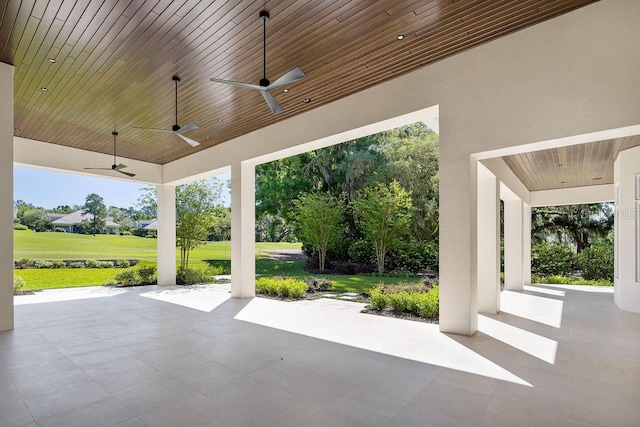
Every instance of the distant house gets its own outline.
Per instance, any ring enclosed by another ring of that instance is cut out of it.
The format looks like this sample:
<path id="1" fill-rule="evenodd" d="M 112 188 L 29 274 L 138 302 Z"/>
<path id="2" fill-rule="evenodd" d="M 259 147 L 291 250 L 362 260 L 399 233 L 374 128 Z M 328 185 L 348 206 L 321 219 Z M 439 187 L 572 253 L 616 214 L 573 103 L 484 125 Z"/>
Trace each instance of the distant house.
<path id="1" fill-rule="evenodd" d="M 70 233 L 76 233 L 80 232 L 79 225 L 83 222 L 89 222 L 93 221 L 93 214 L 85 213 L 82 209 L 68 214 L 47 213 L 47 217 L 51 220 L 54 232 L 57 228 L 61 228 Z M 103 234 L 119 234 L 120 225 L 114 222 L 112 217 L 107 217 L 105 227 L 101 232 Z"/>
<path id="2" fill-rule="evenodd" d="M 143 227 L 142 228 L 146 230 L 156 230 L 156 232 L 158 228 L 157 219 L 152 219 L 148 224 Z"/>
<path id="3" fill-rule="evenodd" d="M 157 222 L 157 219 L 149 219 L 147 220 L 138 220 L 137 219 L 135 228 L 138 229 L 147 229 L 147 228 L 149 225 Z M 154 229 L 158 229 L 156 228 L 151 228 Z"/>

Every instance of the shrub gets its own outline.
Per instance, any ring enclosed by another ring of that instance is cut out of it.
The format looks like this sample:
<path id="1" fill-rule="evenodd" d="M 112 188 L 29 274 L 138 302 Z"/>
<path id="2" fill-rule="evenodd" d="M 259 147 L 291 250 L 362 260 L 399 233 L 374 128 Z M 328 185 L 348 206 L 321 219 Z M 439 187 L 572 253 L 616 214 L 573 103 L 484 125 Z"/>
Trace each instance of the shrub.
<path id="1" fill-rule="evenodd" d="M 431 290 L 425 293 L 419 294 L 416 302 L 417 312 L 420 317 L 427 318 L 434 318 L 438 317 L 439 313 L 439 286 L 434 286 Z"/>
<path id="2" fill-rule="evenodd" d="M 53 261 L 52 262 L 52 268 L 65 268 L 66 266 L 66 262 L 61 260 L 55 260 Z"/>
<path id="3" fill-rule="evenodd" d="M 349 261 L 360 264 L 367 265 L 371 264 L 375 264 L 376 260 L 375 248 L 372 242 L 364 240 L 359 240 L 352 243 L 351 244 L 348 249 L 348 253 Z"/>
<path id="4" fill-rule="evenodd" d="M 26 258 L 26 257 L 17 261 L 17 264 L 19 268 L 24 269 L 31 267 L 33 267 L 35 263 L 35 260 L 32 258 Z"/>
<path id="5" fill-rule="evenodd" d="M 114 263 L 111 261 L 98 261 L 96 265 L 97 268 L 112 268 L 114 267 Z"/>
<path id="6" fill-rule="evenodd" d="M 34 266 L 39 269 L 42 269 L 53 268 L 53 262 L 44 260 L 36 260 Z"/>
<path id="7" fill-rule="evenodd" d="M 13 290 L 14 294 L 15 294 L 21 291 L 21 290 L 26 284 L 25 280 L 21 277 L 14 274 L 13 277 Z"/>
<path id="8" fill-rule="evenodd" d="M 156 267 L 152 265 L 145 266 L 141 265 L 136 271 L 140 279 L 140 282 L 146 284 L 152 283 L 155 279 Z"/>
<path id="9" fill-rule="evenodd" d="M 133 234 L 129 231 L 123 231 L 119 233 L 121 234 L 119 235 L 125 236 L 129 236 Z"/>
<path id="10" fill-rule="evenodd" d="M 532 274 L 544 276 L 551 275 L 569 275 L 573 273 L 574 269 L 573 252 L 570 246 L 566 245 L 541 243 L 532 246 Z"/>
<path id="11" fill-rule="evenodd" d="M 374 287 L 370 292 L 370 300 L 369 305 L 374 309 L 379 311 L 384 309 L 388 304 L 387 297 L 384 292 L 382 286 Z"/>
<path id="12" fill-rule="evenodd" d="M 66 231 L 66 229 L 62 228 L 55 228 L 54 232 L 55 231 L 56 232 L 65 233 Z"/>
<path id="13" fill-rule="evenodd" d="M 329 280 L 322 278 L 311 277 L 307 277 L 303 279 L 307 286 L 307 292 L 311 293 L 318 292 L 325 292 L 333 289 L 333 285 Z"/>
<path id="14" fill-rule="evenodd" d="M 97 260 L 89 259 L 90 260 L 86 260 L 85 265 L 88 268 L 98 268 L 98 262 Z"/>
<path id="15" fill-rule="evenodd" d="M 230 274 L 224 266 L 220 265 L 221 266 L 211 266 L 207 267 L 207 274 L 210 276 L 214 276 L 221 275 Z"/>
<path id="16" fill-rule="evenodd" d="M 294 278 L 284 277 L 261 277 L 256 280 L 256 290 L 258 293 L 278 296 L 282 298 L 287 298 L 298 299 L 302 297 L 307 290 L 307 284 L 300 280 Z"/>
<path id="17" fill-rule="evenodd" d="M 120 272 L 116 274 L 113 280 L 117 283 L 124 285 L 133 285 L 139 283 L 139 277 L 135 270 L 126 270 Z"/>
<path id="18" fill-rule="evenodd" d="M 125 259 L 120 259 L 116 261 L 115 265 L 119 268 L 126 268 L 130 267 L 131 264 L 129 260 Z"/>
<path id="19" fill-rule="evenodd" d="M 69 264 L 69 268 L 85 268 L 85 263 L 81 261 L 75 261 L 77 262 L 72 262 Z"/>
<path id="20" fill-rule="evenodd" d="M 399 313 L 403 312 L 408 311 L 409 305 L 409 292 L 395 292 L 388 294 L 388 303 L 392 306 L 393 310 Z"/>
<path id="21" fill-rule="evenodd" d="M 439 265 L 439 259 L 438 244 L 431 242 L 403 242 L 389 251 L 385 261 L 386 270 L 394 270 L 394 269 L 416 273 L 421 270 L 429 269 L 438 271 Z"/>
<path id="22" fill-rule="evenodd" d="M 600 286 L 613 286 L 612 281 L 606 279 L 594 280 L 587 280 L 583 278 L 577 278 L 577 279 L 565 276 L 555 275 L 543 277 L 536 276 L 532 276 L 532 283 L 554 284 L 575 285 Z"/>
<path id="23" fill-rule="evenodd" d="M 578 257 L 578 267 L 582 270 L 584 278 L 588 280 L 598 280 L 605 279 L 609 281 L 613 281 L 614 271 L 614 245 L 607 241 L 600 241 L 581 251 Z"/>
<path id="24" fill-rule="evenodd" d="M 30 230 L 29 229 L 26 225 L 18 223 L 14 223 L 13 225 L 13 229 L 16 230 L 22 231 L 26 230 Z"/>
<path id="25" fill-rule="evenodd" d="M 198 283 L 205 283 L 211 280 L 209 275 L 208 275 L 206 270 L 191 268 L 181 269 L 178 271 L 176 280 L 178 285 L 192 285 Z M 155 272 L 155 266 L 154 268 L 154 274 Z"/>

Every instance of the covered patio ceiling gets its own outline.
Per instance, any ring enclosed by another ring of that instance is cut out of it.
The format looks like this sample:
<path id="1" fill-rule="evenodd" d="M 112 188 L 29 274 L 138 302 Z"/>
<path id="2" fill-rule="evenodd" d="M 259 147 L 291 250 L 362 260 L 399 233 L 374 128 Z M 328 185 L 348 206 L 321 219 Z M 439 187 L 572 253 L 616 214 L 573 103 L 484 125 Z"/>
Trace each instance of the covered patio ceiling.
<path id="1" fill-rule="evenodd" d="M 614 184 L 614 161 L 620 151 L 640 145 L 640 135 L 634 135 L 625 137 L 567 146 L 512 155 L 501 157 L 517 177 L 526 187 L 530 191 L 538 191 L 609 184 Z"/>
<path id="2" fill-rule="evenodd" d="M 478 45 L 586 5 L 594 0 L 497 0 L 489 2 L 479 0 L 363 1 L 338 0 L 236 1 L 226 0 L 194 1 L 90 0 L 10 0 L 0 3 L 0 61 L 15 65 L 15 136 L 103 153 L 111 153 L 111 130 L 120 132 L 119 155 L 161 165 L 347 96 Z M 303 68 L 309 78 L 289 87 L 290 91 L 273 93 L 285 111 L 274 117 L 257 92 L 209 82 L 211 77 L 256 83 L 262 76 L 262 28 L 257 14 L 263 9 L 270 10 L 272 19 L 268 24 L 268 76 L 272 81 L 297 65 Z M 194 149 L 173 136 L 133 129 L 137 126 L 167 128 L 174 123 L 173 85 L 171 75 L 180 75 L 179 124 L 194 121 L 201 127 L 187 135 L 202 144 Z"/>

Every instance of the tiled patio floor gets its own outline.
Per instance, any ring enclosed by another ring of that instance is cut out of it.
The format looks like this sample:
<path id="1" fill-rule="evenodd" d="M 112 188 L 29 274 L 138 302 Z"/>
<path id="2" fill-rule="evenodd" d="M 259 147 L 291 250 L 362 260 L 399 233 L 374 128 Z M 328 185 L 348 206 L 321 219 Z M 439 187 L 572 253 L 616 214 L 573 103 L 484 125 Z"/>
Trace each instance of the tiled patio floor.
<path id="1" fill-rule="evenodd" d="M 324 299 L 291 303 L 259 298 L 251 300 L 229 300 L 228 284 L 190 288 L 93 288 L 51 291 L 16 298 L 16 330 L 0 334 L 0 426 L 228 426 L 470 426 L 640 426 L 640 315 L 618 311 L 613 302 L 612 289 L 553 286 L 528 286 L 524 293 L 503 292 L 503 313 L 479 318 L 480 331 L 473 337 L 440 334 L 436 325 L 362 314 L 357 303 Z"/>

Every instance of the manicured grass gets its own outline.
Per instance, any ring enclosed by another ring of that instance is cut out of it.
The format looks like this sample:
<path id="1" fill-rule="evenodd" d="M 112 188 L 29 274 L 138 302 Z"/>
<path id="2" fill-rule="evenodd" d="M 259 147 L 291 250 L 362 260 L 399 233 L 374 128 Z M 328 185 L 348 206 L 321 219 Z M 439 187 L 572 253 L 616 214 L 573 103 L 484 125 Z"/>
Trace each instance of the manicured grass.
<path id="1" fill-rule="evenodd" d="M 15 270 L 14 273 L 24 279 L 26 283 L 22 290 L 25 291 L 49 289 L 74 287 L 93 286 L 106 284 L 119 272 L 124 270 L 112 268 L 113 269 L 35 269 Z"/>

